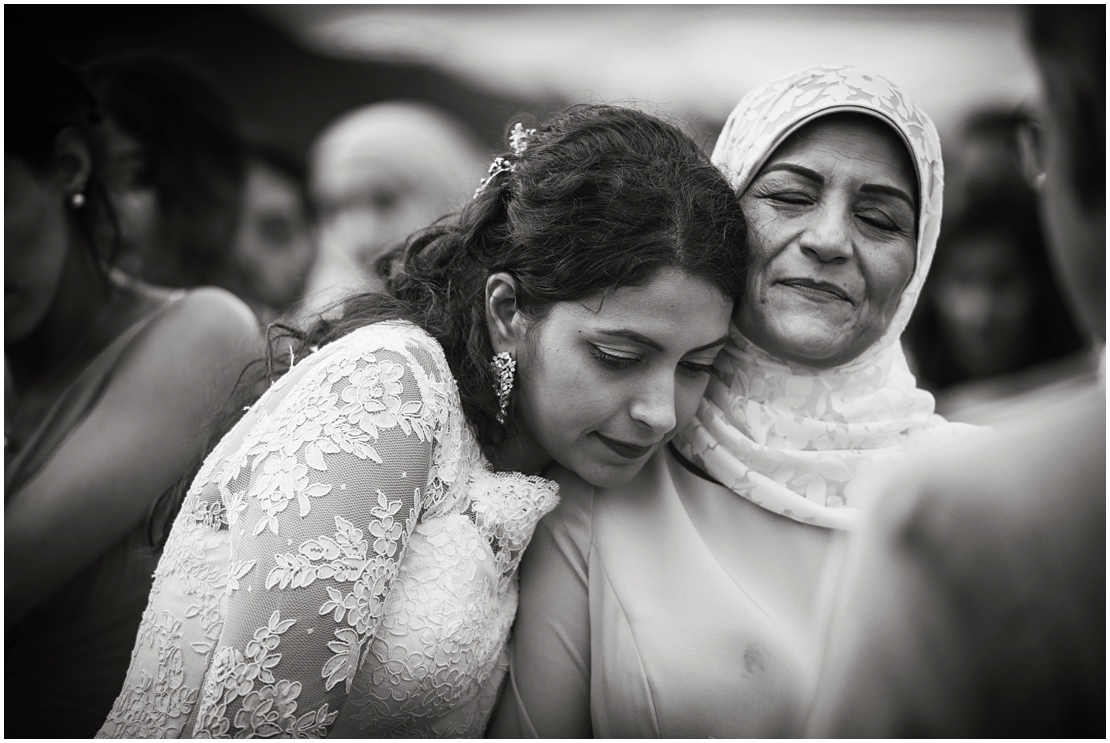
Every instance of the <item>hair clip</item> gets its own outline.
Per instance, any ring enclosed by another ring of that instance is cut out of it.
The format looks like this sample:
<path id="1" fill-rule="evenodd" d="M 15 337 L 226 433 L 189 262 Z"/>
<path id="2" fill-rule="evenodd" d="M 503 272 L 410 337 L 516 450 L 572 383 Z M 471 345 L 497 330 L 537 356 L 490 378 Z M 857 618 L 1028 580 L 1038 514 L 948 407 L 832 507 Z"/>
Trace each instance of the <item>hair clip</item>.
<path id="1" fill-rule="evenodd" d="M 497 157 L 490 166 L 486 177 L 481 180 L 474 194 L 474 199 L 482 192 L 490 181 L 499 174 L 503 172 L 512 172 L 515 168 L 515 164 L 503 157 Z"/>
<path id="2" fill-rule="evenodd" d="M 514 126 L 509 136 L 510 146 L 514 154 L 518 157 L 524 153 L 531 139 L 536 133 L 536 129 L 532 128 L 527 129 L 523 129 L 522 124 L 518 122 Z"/>
<path id="3" fill-rule="evenodd" d="M 519 158 L 526 150 L 532 138 L 537 133 L 534 128 L 524 129 L 521 123 L 517 122 L 512 129 L 509 136 L 510 147 L 515 157 Z M 497 157 L 488 169 L 487 176 L 480 181 L 473 198 L 477 198 L 493 178 L 504 172 L 512 172 L 515 168 L 515 163 L 505 157 Z"/>

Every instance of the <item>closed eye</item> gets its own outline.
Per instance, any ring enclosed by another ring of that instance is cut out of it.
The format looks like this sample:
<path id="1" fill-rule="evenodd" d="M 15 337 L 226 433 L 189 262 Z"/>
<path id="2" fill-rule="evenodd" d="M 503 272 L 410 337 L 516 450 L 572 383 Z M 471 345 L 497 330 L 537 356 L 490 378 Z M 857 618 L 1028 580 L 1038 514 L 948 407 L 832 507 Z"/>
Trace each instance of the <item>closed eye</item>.
<path id="1" fill-rule="evenodd" d="M 881 212 L 873 211 L 869 211 L 858 215 L 858 218 L 866 224 L 878 229 L 888 232 L 895 233 L 902 233 L 905 231 L 898 223 Z"/>
<path id="2" fill-rule="evenodd" d="M 766 197 L 773 201 L 779 203 L 793 205 L 808 205 L 813 203 L 814 199 L 809 195 L 805 193 L 795 192 L 779 192 L 770 194 Z"/>
<path id="3" fill-rule="evenodd" d="M 591 343 L 590 346 L 590 355 L 608 367 L 615 369 L 623 369 L 639 362 L 640 358 L 633 356 L 626 356 L 608 352 L 597 346 Z"/>
<path id="4" fill-rule="evenodd" d="M 692 361 L 683 361 L 679 364 L 685 371 L 695 374 L 711 373 L 712 367 L 712 363 L 700 363 Z"/>

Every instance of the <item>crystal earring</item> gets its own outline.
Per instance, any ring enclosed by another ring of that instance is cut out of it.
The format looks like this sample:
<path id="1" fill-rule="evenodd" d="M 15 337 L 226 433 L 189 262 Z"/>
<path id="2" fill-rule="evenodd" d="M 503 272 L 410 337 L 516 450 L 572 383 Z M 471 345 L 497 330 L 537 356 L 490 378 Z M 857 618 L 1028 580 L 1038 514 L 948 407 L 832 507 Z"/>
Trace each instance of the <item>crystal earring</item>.
<path id="1" fill-rule="evenodd" d="M 506 423 L 506 415 L 513 387 L 516 368 L 516 360 L 507 352 L 501 352 L 493 356 L 491 364 L 493 369 L 497 376 L 496 388 L 499 404 L 498 422 L 503 425 Z"/>
<path id="2" fill-rule="evenodd" d="M 76 209 L 80 209 L 85 203 L 86 199 L 84 194 L 80 192 L 72 194 L 69 201 L 72 208 Z"/>

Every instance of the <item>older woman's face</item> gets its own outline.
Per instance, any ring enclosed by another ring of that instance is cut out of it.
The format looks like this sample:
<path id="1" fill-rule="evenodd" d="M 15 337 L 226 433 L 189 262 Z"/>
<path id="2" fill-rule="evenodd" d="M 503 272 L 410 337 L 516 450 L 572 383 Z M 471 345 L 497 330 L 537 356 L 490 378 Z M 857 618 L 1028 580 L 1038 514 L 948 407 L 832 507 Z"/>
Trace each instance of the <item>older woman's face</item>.
<path id="1" fill-rule="evenodd" d="M 833 115 L 815 121 L 796 132 L 773 153 L 740 200 L 749 223 L 750 263 L 747 291 L 737 309 L 736 323 L 745 336 L 778 358 L 818 368 L 830 368 L 851 361 L 879 339 L 888 326 L 915 266 L 917 199 L 913 164 L 898 135 L 881 121 L 860 115 Z"/>

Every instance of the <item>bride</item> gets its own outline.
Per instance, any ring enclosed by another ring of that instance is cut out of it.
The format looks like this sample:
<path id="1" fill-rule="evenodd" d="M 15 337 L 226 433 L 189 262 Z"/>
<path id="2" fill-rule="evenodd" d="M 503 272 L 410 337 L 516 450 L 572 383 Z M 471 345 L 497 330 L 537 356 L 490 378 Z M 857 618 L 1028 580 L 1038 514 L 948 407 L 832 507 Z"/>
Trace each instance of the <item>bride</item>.
<path id="1" fill-rule="evenodd" d="M 743 218 L 730 187 L 691 140 L 668 124 L 632 109 L 583 105 L 569 110 L 538 130 L 513 128 L 510 151 L 495 160 L 472 202 L 458 215 L 414 236 L 388 271 L 388 294 L 355 296 L 339 320 L 324 323 L 270 354 L 291 367 L 247 411 L 208 455 L 184 498 L 158 567 L 124 687 L 99 735 L 103 737 L 482 735 L 507 666 L 505 645 L 517 606 L 516 566 L 538 520 L 557 504 L 557 485 L 534 474 L 555 461 L 598 487 L 623 485 L 694 414 L 725 336 L 743 273 Z"/>

